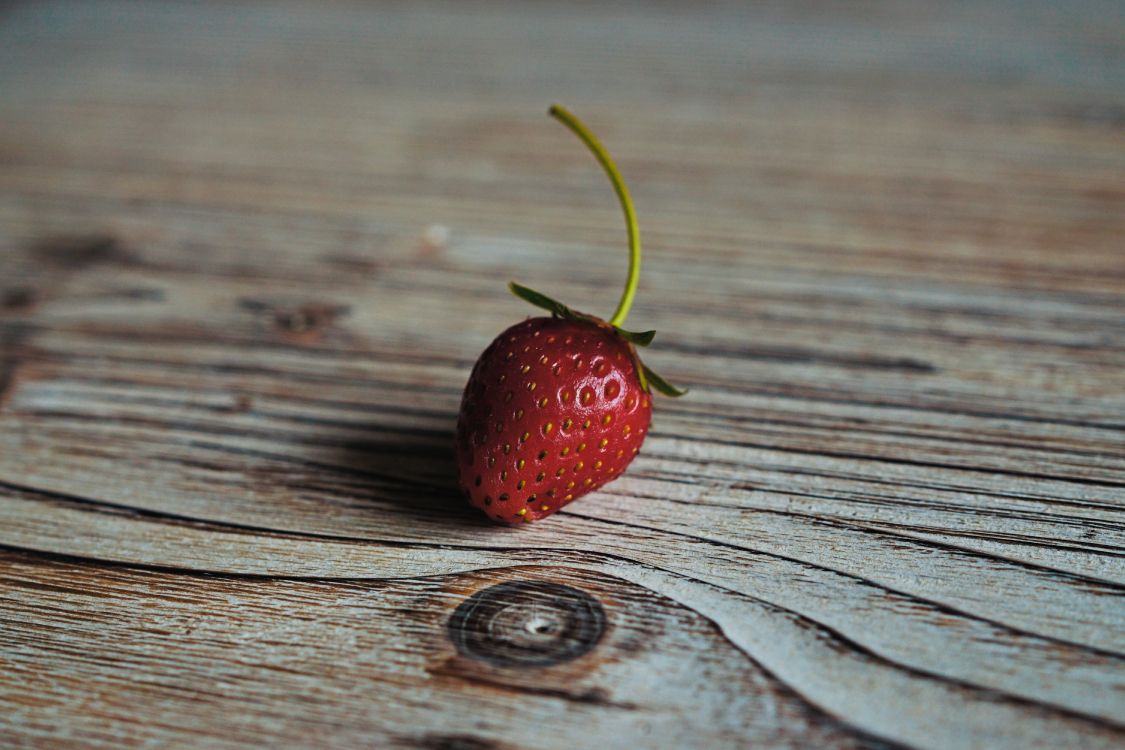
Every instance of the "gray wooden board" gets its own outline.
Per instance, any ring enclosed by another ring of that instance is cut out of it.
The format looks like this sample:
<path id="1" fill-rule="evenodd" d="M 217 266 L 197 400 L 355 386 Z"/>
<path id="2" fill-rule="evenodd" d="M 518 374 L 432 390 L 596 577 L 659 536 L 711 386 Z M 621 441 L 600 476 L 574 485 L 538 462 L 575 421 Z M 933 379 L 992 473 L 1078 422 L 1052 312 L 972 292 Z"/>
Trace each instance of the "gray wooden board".
<path id="1" fill-rule="evenodd" d="M 0 8 L 0 746 L 390 746 L 435 748 L 708 747 L 1122 747 L 1125 742 L 1125 17 L 1119 3 L 612 4 L 122 3 L 13 3 Z M 475 357 L 498 331 L 533 312 L 503 289 L 514 278 L 597 315 L 610 312 L 625 273 L 624 229 L 610 189 L 582 147 L 544 112 L 557 99 L 588 120 L 617 157 L 638 202 L 646 251 L 642 286 L 629 325 L 660 331 L 646 361 L 692 394 L 658 401 L 645 448 L 624 477 L 545 521 L 519 528 L 493 527 L 462 503 L 454 486 L 451 439 L 460 393 Z"/>

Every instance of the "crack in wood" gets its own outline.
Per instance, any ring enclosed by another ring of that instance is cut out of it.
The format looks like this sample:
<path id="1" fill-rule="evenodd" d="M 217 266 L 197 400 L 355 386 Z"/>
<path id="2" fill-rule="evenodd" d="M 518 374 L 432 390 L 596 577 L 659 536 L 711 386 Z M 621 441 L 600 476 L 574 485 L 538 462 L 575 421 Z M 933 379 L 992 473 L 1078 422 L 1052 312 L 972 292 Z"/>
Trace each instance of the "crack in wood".
<path id="1" fill-rule="evenodd" d="M 29 337 L 31 329 L 27 324 L 16 322 L 0 322 L 0 410 L 8 402 L 15 387 L 17 369 L 26 350 L 26 342 Z"/>
<path id="2" fill-rule="evenodd" d="M 32 253 L 43 261 L 67 272 L 84 270 L 96 265 L 112 263 L 127 263 L 135 260 L 135 256 L 118 237 L 111 234 L 77 234 L 52 236 L 36 242 L 31 249 Z"/>

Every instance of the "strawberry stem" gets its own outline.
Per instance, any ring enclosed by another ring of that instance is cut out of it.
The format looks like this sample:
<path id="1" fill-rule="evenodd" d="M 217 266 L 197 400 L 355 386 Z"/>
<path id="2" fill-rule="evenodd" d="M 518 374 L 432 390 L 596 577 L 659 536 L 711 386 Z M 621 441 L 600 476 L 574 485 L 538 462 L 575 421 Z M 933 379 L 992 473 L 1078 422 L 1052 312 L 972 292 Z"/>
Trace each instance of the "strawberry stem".
<path id="1" fill-rule="evenodd" d="M 558 120 L 578 136 L 598 160 L 612 183 L 624 213 L 627 226 L 630 253 L 628 274 L 624 290 L 617 307 L 609 321 L 611 325 L 619 327 L 623 324 L 633 303 L 639 281 L 641 254 L 639 230 L 631 197 L 623 178 L 607 151 L 588 128 L 575 116 L 559 104 L 554 104 L 549 110 L 549 114 Z"/>

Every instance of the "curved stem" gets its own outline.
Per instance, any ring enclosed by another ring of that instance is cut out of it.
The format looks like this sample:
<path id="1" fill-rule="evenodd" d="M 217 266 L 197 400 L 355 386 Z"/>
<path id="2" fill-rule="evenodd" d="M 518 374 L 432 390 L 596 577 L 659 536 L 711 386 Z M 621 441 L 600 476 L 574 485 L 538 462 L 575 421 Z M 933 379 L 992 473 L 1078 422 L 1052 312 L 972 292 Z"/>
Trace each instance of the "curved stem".
<path id="1" fill-rule="evenodd" d="M 622 326 L 633 303 L 639 281 L 641 252 L 639 232 L 632 200 L 624 180 L 609 154 L 598 140 L 580 120 L 562 106 L 555 104 L 549 109 L 549 114 L 561 122 L 579 137 L 596 157 L 612 183 L 624 213 L 627 226 L 630 253 L 628 274 L 624 290 L 617 307 L 609 322 L 615 326 Z"/>

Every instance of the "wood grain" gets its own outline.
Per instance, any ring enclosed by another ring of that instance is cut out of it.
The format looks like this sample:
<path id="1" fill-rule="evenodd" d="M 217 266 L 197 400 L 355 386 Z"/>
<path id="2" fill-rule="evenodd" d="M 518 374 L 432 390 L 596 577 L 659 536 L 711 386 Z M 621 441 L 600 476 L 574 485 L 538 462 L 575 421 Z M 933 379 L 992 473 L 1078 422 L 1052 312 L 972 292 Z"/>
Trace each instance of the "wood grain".
<path id="1" fill-rule="evenodd" d="M 640 587 L 563 568 L 516 568 L 451 577 L 372 582 L 186 575 L 6 555 L 4 583 L 5 625 L 16 633 L 7 646 L 6 675 L 31 689 L 32 700 L 9 700 L 16 712 L 8 720 L 22 731 L 9 739 L 55 738 L 85 742 L 112 736 L 130 745 L 169 739 L 220 746 L 301 744 L 316 736 L 337 743 L 419 747 L 470 746 L 481 729 L 488 730 L 487 748 L 527 743 L 529 724 L 541 735 L 535 746 L 557 747 L 550 735 L 566 734 L 578 722 L 586 742 L 613 743 L 634 732 L 655 746 L 680 747 L 697 742 L 718 746 L 800 740 L 811 745 L 869 746 L 873 744 L 811 707 L 758 665 L 747 661 L 710 621 Z M 575 585 L 606 603 L 613 626 L 596 645 L 599 657 L 583 656 L 531 669 L 460 655 L 443 632 L 445 623 L 468 591 L 513 578 L 526 586 Z M 676 691 L 652 691 L 645 686 L 656 672 L 677 683 Z M 46 720 L 51 714 L 74 717 L 63 729 Z"/>
<path id="2" fill-rule="evenodd" d="M 297 746 L 461 748 L 666 747 L 1121 747 L 1125 734 L 1125 17 L 1114 3 L 674 4 L 269 3 L 24 3 L 0 7 L 0 746 Z M 544 522 L 520 529 L 495 528 L 466 508 L 453 485 L 451 442 L 459 395 L 474 359 L 495 333 L 530 312 L 502 288 L 513 277 L 593 313 L 607 313 L 624 273 L 623 229 L 609 189 L 574 139 L 542 114 L 550 100 L 564 101 L 593 125 L 618 158 L 638 202 L 647 260 L 632 325 L 660 331 L 648 361 L 692 394 L 658 403 L 646 446 L 625 477 Z"/>

